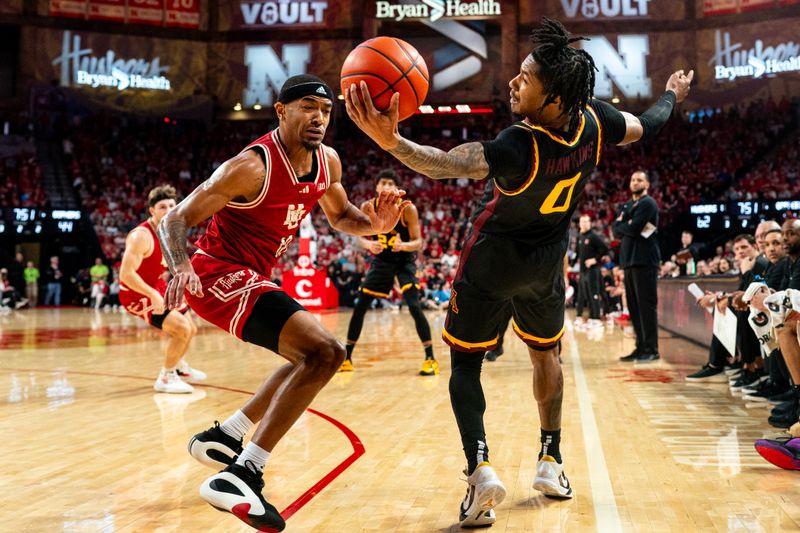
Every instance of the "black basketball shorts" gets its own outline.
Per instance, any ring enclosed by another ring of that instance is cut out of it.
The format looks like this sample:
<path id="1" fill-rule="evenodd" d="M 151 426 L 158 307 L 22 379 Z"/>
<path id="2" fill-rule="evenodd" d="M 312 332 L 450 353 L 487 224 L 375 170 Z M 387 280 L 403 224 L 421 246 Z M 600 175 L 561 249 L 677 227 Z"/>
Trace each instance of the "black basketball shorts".
<path id="1" fill-rule="evenodd" d="M 413 288 L 419 290 L 419 283 L 416 274 L 416 268 L 415 263 L 411 262 L 394 263 L 375 258 L 373 261 L 362 285 L 360 291 L 366 294 L 374 297 L 385 298 L 389 297 L 396 277 L 403 293 Z"/>

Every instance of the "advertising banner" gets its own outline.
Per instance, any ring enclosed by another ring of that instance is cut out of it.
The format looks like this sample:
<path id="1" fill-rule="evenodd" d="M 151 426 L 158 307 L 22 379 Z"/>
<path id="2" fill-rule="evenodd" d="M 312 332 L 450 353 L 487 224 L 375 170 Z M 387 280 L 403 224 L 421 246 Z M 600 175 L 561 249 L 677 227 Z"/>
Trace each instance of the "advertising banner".
<path id="1" fill-rule="evenodd" d="M 735 13 L 737 12 L 739 0 L 703 0 L 703 16 L 711 16 Z"/>
<path id="2" fill-rule="evenodd" d="M 299 74 L 312 73 L 324 79 L 338 96 L 341 67 L 347 55 L 354 46 L 350 40 L 328 40 L 307 42 L 211 43 L 209 50 L 209 93 L 217 95 L 223 105 L 230 106 L 239 103 L 248 108 L 256 104 L 271 106 L 281 86 L 288 77 Z M 500 57 L 500 36 L 485 37 L 473 30 L 469 32 L 454 32 L 450 38 L 440 37 L 406 38 L 424 56 L 431 77 L 427 103 L 467 103 L 488 102 L 497 96 L 504 98 L 507 93 L 507 80 L 498 80 Z"/>
<path id="3" fill-rule="evenodd" d="M 219 26 L 222 31 L 237 29 L 253 30 L 275 28 L 288 28 L 292 29 L 315 28 L 326 29 L 349 28 L 353 25 L 352 13 L 353 9 L 352 0 L 219 0 Z"/>
<path id="4" fill-rule="evenodd" d="M 201 27 L 201 17 L 200 0 L 163 0 L 166 2 L 165 23 L 168 26 L 195 29 Z"/>
<path id="5" fill-rule="evenodd" d="M 88 0 L 50 0 L 49 7 L 49 16 L 77 18 L 83 19 L 86 18 Z M 0 7 L 0 13 L 4 8 L 5 7 Z M 21 9 L 21 1 L 20 3 L 20 11 Z M 5 5 L 0 3 L 0 6 Z"/>
<path id="6" fill-rule="evenodd" d="M 89 0 L 88 11 L 88 18 L 91 20 L 104 20 L 118 22 L 124 22 L 126 14 L 126 0 Z"/>
<path id="7" fill-rule="evenodd" d="M 709 101 L 738 101 L 748 98 L 768 98 L 779 99 L 800 94 L 800 40 L 797 29 L 800 19 L 781 19 L 781 20 L 729 26 L 701 31 L 697 34 L 697 70 L 699 86 L 694 97 Z"/>
<path id="8" fill-rule="evenodd" d="M 132 23 L 150 24 L 159 26 L 163 25 L 164 15 L 164 0 L 127 0 L 127 22 Z"/>
<path id="9" fill-rule="evenodd" d="M 149 109 L 167 107 L 179 100 L 194 95 L 197 89 L 204 91 L 206 71 L 206 44 L 192 41 L 159 39 L 29 27 L 22 29 L 22 49 L 34 51 L 22 67 L 24 80 L 48 83 L 55 79 L 60 87 L 78 91 L 85 97 L 98 103 L 123 109 Z"/>
<path id="10" fill-rule="evenodd" d="M 681 1 L 657 0 L 541 0 L 534 2 L 520 2 L 520 23 L 525 24 L 537 24 L 543 15 L 560 20 L 568 27 L 568 23 L 572 21 L 589 21 L 654 20 L 680 20 L 685 18 L 685 2 Z"/>
<path id="11" fill-rule="evenodd" d="M 340 70 L 346 56 L 353 46 L 350 40 L 328 40 L 308 42 L 281 42 L 277 41 L 244 43 L 226 42 L 212 42 L 209 46 L 209 93 L 217 96 L 222 104 L 229 106 L 239 103 L 248 108 L 256 104 L 272 106 L 281 87 L 288 77 L 301 74 L 313 74 L 322 78 L 338 93 Z"/>
<path id="12" fill-rule="evenodd" d="M 663 93 L 668 78 L 675 70 L 692 68 L 696 63 L 696 56 L 692 46 L 695 35 L 691 32 L 665 32 L 661 33 L 601 34 L 585 35 L 592 40 L 580 42 L 580 46 L 592 56 L 598 70 L 595 83 L 595 97 L 609 99 L 616 96 L 628 99 L 650 100 L 659 96 Z M 530 44 L 524 43 L 520 48 L 520 58 L 524 59 L 531 51 Z"/>

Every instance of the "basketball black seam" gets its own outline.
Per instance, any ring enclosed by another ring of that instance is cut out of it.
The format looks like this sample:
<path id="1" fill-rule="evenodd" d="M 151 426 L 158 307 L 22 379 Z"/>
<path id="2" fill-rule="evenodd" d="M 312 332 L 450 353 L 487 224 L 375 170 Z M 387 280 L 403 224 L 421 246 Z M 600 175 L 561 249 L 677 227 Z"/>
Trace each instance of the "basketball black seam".
<path id="1" fill-rule="evenodd" d="M 371 72 L 357 72 L 353 73 L 349 73 L 341 78 L 344 79 L 353 76 L 369 75 L 377 78 L 384 82 L 388 87 L 376 95 L 371 97 L 374 101 L 381 96 L 390 89 L 394 90 L 394 85 L 386 79 L 381 76 Z"/>
<path id="2" fill-rule="evenodd" d="M 365 44 L 359 46 L 372 50 L 386 58 L 392 65 L 395 68 L 401 73 L 401 78 L 395 83 L 399 83 L 404 78 L 408 79 L 408 83 L 415 95 L 415 99 L 418 106 L 420 103 L 419 97 L 413 84 L 407 77 L 407 75 L 416 65 L 416 61 L 411 58 L 400 45 L 396 43 L 397 45 L 408 59 L 412 61 L 411 67 L 405 72 L 399 67 L 393 59 L 381 51 Z M 385 93 L 388 88 L 375 96 L 376 99 Z M 395 93 L 394 84 L 389 84 L 389 86 Z"/>
<path id="3" fill-rule="evenodd" d="M 420 106 L 420 101 L 419 96 L 413 84 L 410 80 L 407 75 L 411 70 L 413 70 L 417 63 L 413 63 L 406 72 L 405 71 L 400 79 L 401 80 L 405 78 L 414 93 L 417 106 Z"/>
<path id="4" fill-rule="evenodd" d="M 429 83 L 429 79 L 427 75 L 418 67 L 418 60 L 422 57 L 418 56 L 417 60 L 413 59 L 404 48 L 401 44 L 400 45 L 395 38 L 395 41 L 400 49 L 413 64 L 412 66 L 417 68 L 417 69 L 426 81 Z"/>

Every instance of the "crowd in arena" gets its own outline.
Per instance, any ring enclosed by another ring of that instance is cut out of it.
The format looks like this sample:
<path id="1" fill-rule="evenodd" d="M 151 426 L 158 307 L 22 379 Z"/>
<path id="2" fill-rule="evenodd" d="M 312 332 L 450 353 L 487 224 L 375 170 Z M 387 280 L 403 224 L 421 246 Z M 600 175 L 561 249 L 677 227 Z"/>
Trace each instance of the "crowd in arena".
<path id="1" fill-rule="evenodd" d="M 798 106 L 785 100 L 777 103 L 759 101 L 726 110 L 711 109 L 696 111 L 669 122 L 658 141 L 605 149 L 601 164 L 590 179 L 578 212 L 591 216 L 593 227 L 607 242 L 611 250 L 603 260 L 603 278 L 607 293 L 616 295 L 608 302 L 609 310 L 623 311 L 619 298 L 622 288 L 614 254 L 620 244 L 611 228 L 619 204 L 628 199 L 627 180 L 636 169 L 647 169 L 653 185 L 649 193 L 659 204 L 661 233 L 668 236 L 677 216 L 694 203 L 745 198 L 787 198 L 800 196 L 800 182 L 797 178 L 798 133 L 783 134 L 797 120 Z M 69 128 L 61 128 L 65 168 L 97 234 L 104 261 L 110 268 L 107 292 L 116 278 L 127 232 L 146 218 L 146 192 L 158 184 L 171 183 L 184 198 L 223 162 L 275 124 L 268 122 L 219 122 L 212 127 L 166 118 L 156 120 L 116 114 L 96 114 L 72 117 Z M 334 128 L 327 142 L 337 149 L 343 161 L 343 183 L 351 201 L 358 205 L 374 196 L 374 177 L 382 168 L 393 167 L 419 212 L 425 245 L 418 258 L 418 269 L 426 307 L 435 308 L 446 305 L 459 256 L 459 244 L 468 229 L 473 209 L 484 192 L 485 182 L 469 180 L 432 181 L 403 167 L 369 141 L 342 124 Z M 339 290 L 341 305 L 351 306 L 372 257 L 351 237 L 332 231 L 319 207 L 310 214 L 315 235 L 317 267 L 325 269 Z M 492 138 L 512 120 L 503 106 L 498 104 L 493 115 L 432 116 L 405 127 L 410 138 L 446 149 L 465 141 Z M 8 179 L 0 180 L 0 205 L 31 206 L 46 204 L 40 169 L 32 153 L 22 152 L 2 160 L 0 170 Z M 661 277 L 684 275 L 735 275 L 739 272 L 731 240 L 704 247 L 692 244 L 695 254 L 688 266 L 668 249 L 661 268 Z M 95 301 L 85 296 L 89 266 L 69 275 L 76 283 L 79 304 Z M 289 249 L 272 275 L 280 283 L 282 272 L 294 266 L 298 251 L 296 243 Z M 576 224 L 572 232 L 570 280 L 577 286 L 578 269 L 575 260 Z M 204 231 L 201 226 L 190 237 L 194 240 Z M 388 306 L 401 301 L 396 293 Z"/>

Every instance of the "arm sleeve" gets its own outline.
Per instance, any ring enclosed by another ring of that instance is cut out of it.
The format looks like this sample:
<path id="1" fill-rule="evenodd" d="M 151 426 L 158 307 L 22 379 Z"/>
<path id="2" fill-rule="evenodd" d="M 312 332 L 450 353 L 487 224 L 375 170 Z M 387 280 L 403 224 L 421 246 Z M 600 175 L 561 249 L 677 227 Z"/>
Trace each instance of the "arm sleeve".
<path id="1" fill-rule="evenodd" d="M 613 106 L 601 100 L 592 99 L 590 105 L 597 115 L 600 121 L 603 134 L 603 139 L 607 142 L 615 145 L 622 142 L 626 134 L 627 127 L 623 114 Z"/>
<path id="2" fill-rule="evenodd" d="M 523 184 L 533 168 L 532 132 L 522 127 L 512 126 L 502 131 L 494 140 L 482 142 L 485 157 L 489 167 L 487 178 L 493 178 L 503 189 L 512 190 L 517 188 Z"/>
<path id="3" fill-rule="evenodd" d="M 671 90 L 664 93 L 654 105 L 637 117 L 642 125 L 643 133 L 640 140 L 646 140 L 656 136 L 669 119 L 676 102 L 676 94 Z"/>

